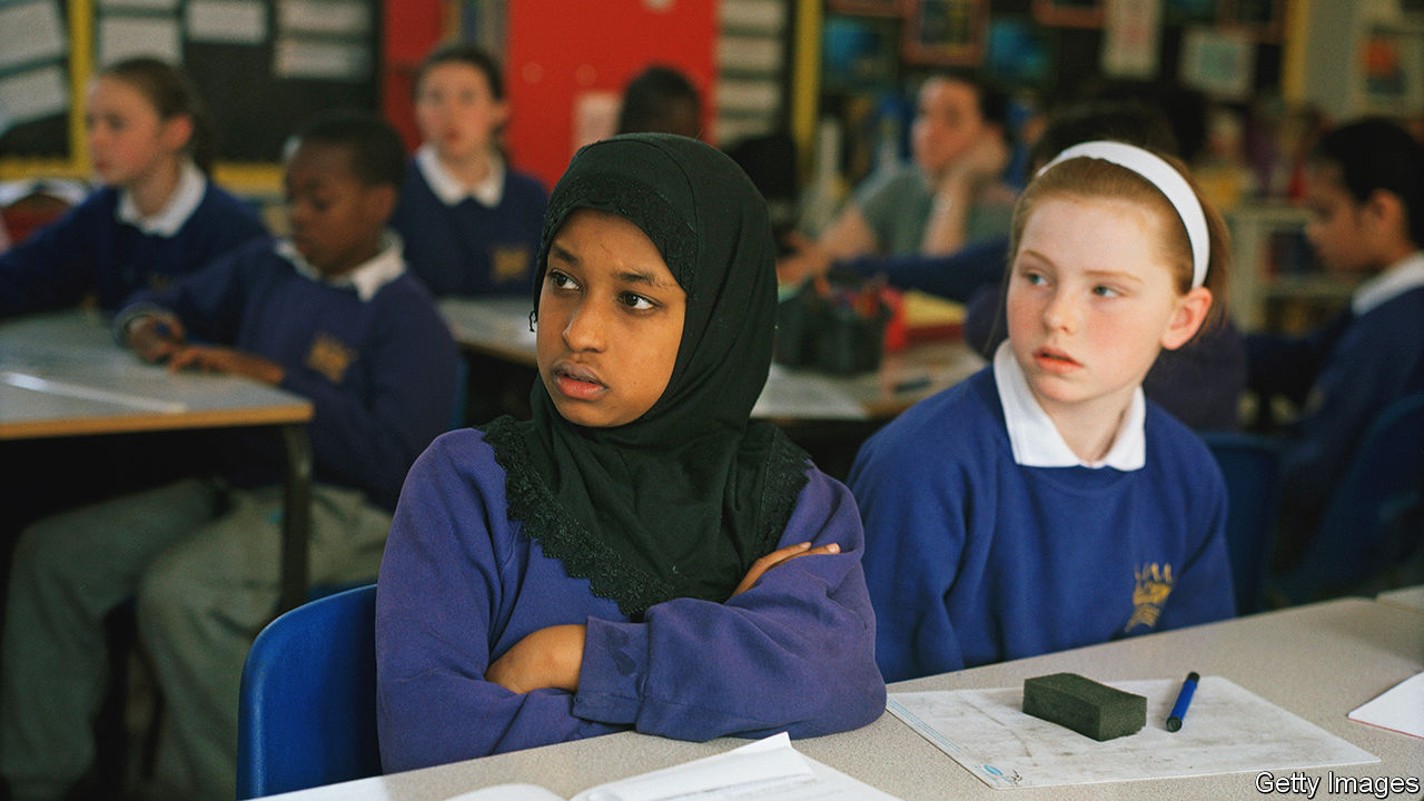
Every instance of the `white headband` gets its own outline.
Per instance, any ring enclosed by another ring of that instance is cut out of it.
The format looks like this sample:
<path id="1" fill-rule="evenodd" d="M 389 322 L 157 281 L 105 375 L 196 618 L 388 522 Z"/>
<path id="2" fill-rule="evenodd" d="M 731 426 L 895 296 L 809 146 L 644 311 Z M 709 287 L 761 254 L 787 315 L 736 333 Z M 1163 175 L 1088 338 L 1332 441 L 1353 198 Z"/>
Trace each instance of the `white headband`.
<path id="1" fill-rule="evenodd" d="M 1072 146 L 1064 150 L 1037 172 L 1039 176 L 1060 162 L 1079 157 L 1095 158 L 1113 163 L 1133 171 L 1154 185 L 1171 203 L 1186 228 L 1193 255 L 1193 288 L 1202 286 L 1206 276 L 1209 257 L 1209 235 L 1204 212 L 1198 199 L 1187 180 L 1169 163 L 1147 150 L 1120 142 L 1108 141 L 1092 141 Z"/>

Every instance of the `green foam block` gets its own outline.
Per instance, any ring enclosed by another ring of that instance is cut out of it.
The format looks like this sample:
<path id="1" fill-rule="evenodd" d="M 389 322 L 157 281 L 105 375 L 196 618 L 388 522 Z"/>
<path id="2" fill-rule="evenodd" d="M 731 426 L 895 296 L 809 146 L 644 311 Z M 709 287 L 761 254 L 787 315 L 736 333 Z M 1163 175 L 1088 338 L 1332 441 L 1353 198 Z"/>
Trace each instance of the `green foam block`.
<path id="1" fill-rule="evenodd" d="M 1146 723 L 1146 697 L 1122 691 L 1073 673 L 1059 673 L 1025 679 L 1022 712 L 1063 726 L 1098 741 L 1103 741 L 1138 732 Z"/>

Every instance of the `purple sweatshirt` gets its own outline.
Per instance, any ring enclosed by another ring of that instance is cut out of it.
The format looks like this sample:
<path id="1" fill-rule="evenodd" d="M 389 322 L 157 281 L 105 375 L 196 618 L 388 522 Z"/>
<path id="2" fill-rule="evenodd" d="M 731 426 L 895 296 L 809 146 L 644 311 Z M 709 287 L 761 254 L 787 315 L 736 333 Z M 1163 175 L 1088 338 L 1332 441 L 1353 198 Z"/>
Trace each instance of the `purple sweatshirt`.
<path id="1" fill-rule="evenodd" d="M 614 601 L 592 595 L 587 579 L 572 578 L 508 517 L 504 473 L 480 431 L 468 429 L 441 435 L 417 461 L 406 480 L 381 566 L 377 604 L 378 718 L 383 768 L 394 772 L 631 729 L 683 740 L 706 740 L 725 735 L 757 737 L 781 731 L 803 738 L 865 726 L 884 712 L 885 688 L 874 660 L 875 623 L 861 566 L 862 530 L 855 502 L 846 488 L 813 468 L 780 543 L 840 544 L 840 554 L 792 559 L 769 570 L 755 587 L 722 603 L 683 598 L 656 604 L 636 621 L 622 614 Z M 489 665 L 529 633 L 554 624 L 582 624 L 588 628 L 578 692 L 545 689 L 517 695 L 483 678 Z"/>

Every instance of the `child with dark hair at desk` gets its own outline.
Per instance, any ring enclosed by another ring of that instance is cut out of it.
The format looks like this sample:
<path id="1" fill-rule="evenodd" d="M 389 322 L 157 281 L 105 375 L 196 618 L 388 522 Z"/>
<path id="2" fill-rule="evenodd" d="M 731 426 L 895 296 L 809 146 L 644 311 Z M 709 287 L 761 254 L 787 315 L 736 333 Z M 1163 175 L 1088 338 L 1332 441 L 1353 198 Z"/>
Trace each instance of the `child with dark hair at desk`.
<path id="1" fill-rule="evenodd" d="M 385 229 L 405 168 L 399 134 L 374 116 L 332 115 L 311 123 L 296 139 L 284 172 L 293 239 L 252 243 L 164 290 L 139 293 L 115 321 L 118 337 L 148 361 L 166 360 L 172 369 L 199 369 L 241 375 L 304 395 L 315 407 L 309 428 L 314 467 L 310 522 L 310 576 L 317 585 L 372 579 L 377 571 L 395 502 L 408 466 L 447 424 L 455 394 L 456 348 L 426 289 L 405 272 L 397 239 Z M 230 443 L 229 467 L 222 479 L 196 478 L 44 519 L 24 532 L 16 554 L 5 625 L 0 704 L 0 765 L 16 799 L 58 798 L 88 770 L 94 752 L 89 731 L 103 687 L 102 621 L 110 609 L 136 595 L 139 632 L 166 702 L 167 752 L 160 759 L 161 778 L 185 798 L 231 798 L 235 791 L 238 689 L 245 653 L 277 603 L 283 456 L 277 443 L 248 433 Z"/>
<path id="2" fill-rule="evenodd" d="M 509 167 L 498 145 L 498 136 L 510 113 L 499 64 L 488 53 L 472 45 L 458 43 L 441 46 L 428 54 L 415 75 L 415 116 L 423 141 L 412 160 L 391 225 L 403 236 L 407 266 L 437 296 L 523 293 L 530 282 L 548 193 L 538 179 Z"/>
<path id="3" fill-rule="evenodd" d="M 873 656 L 874 619 L 860 566 L 861 527 L 848 490 L 816 469 L 779 428 L 749 418 L 769 373 L 775 318 L 774 247 L 765 203 L 735 162 L 708 145 L 680 136 L 633 133 L 580 149 L 553 192 L 534 286 L 539 379 L 531 392 L 532 421 L 508 419 L 442 436 L 417 461 L 406 481 L 382 565 L 377 603 L 378 718 L 383 768 L 390 772 L 628 730 L 690 740 L 789 732 L 796 738 L 867 725 L 884 711 L 885 690 Z"/>
<path id="4" fill-rule="evenodd" d="M 212 138 L 203 104 L 191 82 L 177 69 L 153 58 L 134 58 L 115 63 L 99 72 L 91 83 L 85 102 L 86 135 L 94 170 L 104 185 L 65 215 L 0 256 L 0 317 L 74 305 L 92 294 L 102 309 L 112 312 L 135 290 L 162 286 L 207 264 L 215 257 L 266 232 L 252 209 L 211 182 Z"/>
<path id="5" fill-rule="evenodd" d="M 1303 413 L 1286 433 L 1281 473 L 1282 491 L 1277 541 L 1279 563 L 1288 567 L 1311 541 L 1331 494 L 1368 426 L 1393 401 L 1424 390 L 1424 146 L 1402 128 L 1382 119 L 1363 119 L 1325 134 L 1309 159 L 1306 172 L 1307 206 L 1312 214 L 1304 232 L 1322 262 L 1331 270 L 1367 277 L 1354 292 L 1348 309 L 1327 326 L 1301 336 L 1254 334 L 1247 338 L 1251 389 L 1266 400 L 1276 395 L 1293 401 Z"/>
<path id="6" fill-rule="evenodd" d="M 1202 200 L 1180 164 L 1133 145 L 1102 141 L 1080 144 L 1063 152 L 1029 184 L 1016 209 L 1007 297 L 1009 337 L 996 351 L 991 365 L 961 384 L 918 403 L 866 441 L 848 477 L 866 525 L 866 574 L 877 615 L 877 661 L 890 681 L 1009 660 L 1230 617 L 1235 610 L 1225 538 L 1227 492 L 1220 471 L 1201 439 L 1145 398 L 1140 384 L 1161 350 L 1181 347 L 1203 327 L 1226 286 L 1225 224 Z"/>

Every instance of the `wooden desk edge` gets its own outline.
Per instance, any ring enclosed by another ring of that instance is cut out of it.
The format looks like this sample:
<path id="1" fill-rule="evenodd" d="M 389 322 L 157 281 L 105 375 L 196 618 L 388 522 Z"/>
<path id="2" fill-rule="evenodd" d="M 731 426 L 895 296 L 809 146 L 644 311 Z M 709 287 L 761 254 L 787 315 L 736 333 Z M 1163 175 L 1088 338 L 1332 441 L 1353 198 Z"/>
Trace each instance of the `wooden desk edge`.
<path id="1" fill-rule="evenodd" d="M 206 428 L 248 427 L 305 423 L 312 419 L 313 411 L 310 403 L 301 402 L 280 406 L 267 406 L 251 409 L 217 409 L 185 412 L 174 414 L 137 413 L 78 419 L 21 421 L 0 423 L 0 440 L 17 440 L 53 437 L 92 435 Z"/>

